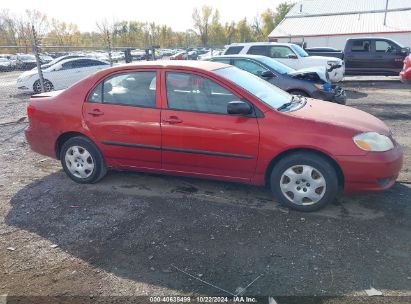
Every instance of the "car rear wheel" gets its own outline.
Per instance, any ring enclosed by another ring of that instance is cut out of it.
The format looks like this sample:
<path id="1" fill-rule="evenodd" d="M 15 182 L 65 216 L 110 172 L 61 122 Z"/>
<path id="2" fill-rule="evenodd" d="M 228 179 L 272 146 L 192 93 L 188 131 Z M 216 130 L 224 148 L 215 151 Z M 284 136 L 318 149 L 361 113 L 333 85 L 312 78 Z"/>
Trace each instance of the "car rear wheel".
<path id="1" fill-rule="evenodd" d="M 299 90 L 293 90 L 289 92 L 290 94 L 300 96 L 306 97 L 310 97 L 309 94 L 306 93 L 306 92 Z"/>
<path id="2" fill-rule="evenodd" d="M 67 175 L 73 180 L 78 183 L 95 183 L 105 176 L 107 170 L 102 156 L 98 148 L 89 139 L 79 136 L 77 137 L 73 137 L 67 140 L 63 145 L 60 154 L 60 160 L 63 168 Z"/>
<path id="3" fill-rule="evenodd" d="M 332 164 L 325 158 L 312 153 L 294 153 L 280 160 L 272 170 L 270 183 L 272 191 L 282 205 L 300 211 L 314 211 L 322 208 L 326 205 L 334 200 L 338 191 L 338 179 L 336 171 Z"/>
<path id="4" fill-rule="evenodd" d="M 45 79 L 44 82 L 44 88 L 45 92 L 49 92 L 54 90 L 54 86 L 53 85 L 49 80 Z M 33 85 L 33 91 L 38 94 L 39 93 L 43 92 L 42 91 L 40 80 L 37 80 Z"/>

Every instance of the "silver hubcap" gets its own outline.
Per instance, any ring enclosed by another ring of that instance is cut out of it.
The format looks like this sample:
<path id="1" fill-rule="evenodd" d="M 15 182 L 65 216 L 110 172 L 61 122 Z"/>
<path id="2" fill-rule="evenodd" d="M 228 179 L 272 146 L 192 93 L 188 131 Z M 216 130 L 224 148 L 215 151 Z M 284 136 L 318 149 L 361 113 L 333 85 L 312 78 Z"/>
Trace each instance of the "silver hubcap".
<path id="1" fill-rule="evenodd" d="M 48 92 L 52 90 L 53 88 L 52 84 L 48 81 L 45 81 L 44 84 L 44 88 L 46 92 Z M 40 81 L 36 81 L 34 85 L 34 91 L 37 92 L 41 92 L 42 90 Z"/>
<path id="2" fill-rule="evenodd" d="M 291 202 L 298 205 L 311 205 L 316 203 L 322 199 L 326 191 L 326 182 L 321 172 L 313 167 L 306 165 L 297 165 L 289 168 L 282 174 L 280 181 L 280 188 L 285 197 Z"/>
<path id="3" fill-rule="evenodd" d="M 81 179 L 87 178 L 93 173 L 95 166 L 94 161 L 91 155 L 85 148 L 78 146 L 71 146 L 67 151 L 65 155 L 65 159 L 66 165 L 71 174 L 78 178 L 83 178 Z"/>

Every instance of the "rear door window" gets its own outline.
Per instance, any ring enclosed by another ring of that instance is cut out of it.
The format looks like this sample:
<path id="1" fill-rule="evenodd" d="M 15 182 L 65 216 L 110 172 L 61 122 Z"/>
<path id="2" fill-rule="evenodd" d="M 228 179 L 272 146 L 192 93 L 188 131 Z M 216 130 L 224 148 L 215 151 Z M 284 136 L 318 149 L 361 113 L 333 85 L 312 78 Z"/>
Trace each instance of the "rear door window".
<path id="1" fill-rule="evenodd" d="M 156 103 L 156 88 L 155 84 L 156 80 L 156 72 L 152 71 L 148 72 L 137 72 L 117 74 L 109 77 L 97 86 L 90 95 L 88 101 L 93 102 L 122 105 L 144 107 L 154 108 Z"/>
<path id="2" fill-rule="evenodd" d="M 370 51 L 371 41 L 369 40 L 354 40 L 352 44 L 351 52 L 368 52 Z"/>
<path id="3" fill-rule="evenodd" d="M 267 56 L 267 51 L 268 47 L 266 46 L 252 46 L 247 53 L 250 54 L 256 55 L 260 55 Z"/>

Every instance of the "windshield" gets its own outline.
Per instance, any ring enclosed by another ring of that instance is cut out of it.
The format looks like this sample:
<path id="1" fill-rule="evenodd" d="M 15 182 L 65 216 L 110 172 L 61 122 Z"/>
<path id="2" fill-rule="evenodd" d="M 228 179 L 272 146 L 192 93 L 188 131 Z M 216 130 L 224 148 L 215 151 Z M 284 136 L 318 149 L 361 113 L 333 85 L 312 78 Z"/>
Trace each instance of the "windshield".
<path id="1" fill-rule="evenodd" d="M 301 57 L 307 57 L 309 56 L 307 52 L 304 49 L 297 45 L 293 45 L 292 47 L 295 52 Z"/>
<path id="2" fill-rule="evenodd" d="M 280 107 L 284 104 L 290 102 L 291 98 L 291 95 L 268 82 L 248 72 L 242 70 L 235 67 L 229 67 L 216 70 L 214 72 L 219 75 L 234 83 L 247 91 L 272 108 L 276 109 Z"/>
<path id="3" fill-rule="evenodd" d="M 275 71 L 281 74 L 287 74 L 295 71 L 295 70 L 273 59 L 269 57 L 263 56 L 258 60 L 260 61 Z"/>

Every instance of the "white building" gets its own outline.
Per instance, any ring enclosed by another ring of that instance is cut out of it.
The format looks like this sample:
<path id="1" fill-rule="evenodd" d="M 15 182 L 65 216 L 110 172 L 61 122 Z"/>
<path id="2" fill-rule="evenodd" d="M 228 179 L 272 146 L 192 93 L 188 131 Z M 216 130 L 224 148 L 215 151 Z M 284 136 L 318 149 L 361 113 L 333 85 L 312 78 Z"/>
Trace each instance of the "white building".
<path id="1" fill-rule="evenodd" d="M 411 47 L 411 0 L 304 0 L 296 3 L 284 19 L 272 32 L 269 36 L 269 41 L 306 43 L 306 47 L 332 47 L 340 49 L 344 48 L 347 38 L 364 37 L 372 37 L 376 36 L 390 38 L 406 46 Z"/>

